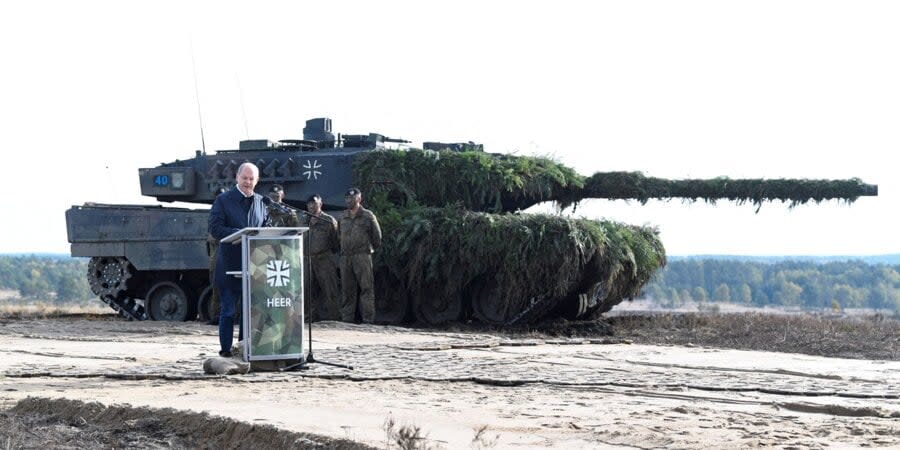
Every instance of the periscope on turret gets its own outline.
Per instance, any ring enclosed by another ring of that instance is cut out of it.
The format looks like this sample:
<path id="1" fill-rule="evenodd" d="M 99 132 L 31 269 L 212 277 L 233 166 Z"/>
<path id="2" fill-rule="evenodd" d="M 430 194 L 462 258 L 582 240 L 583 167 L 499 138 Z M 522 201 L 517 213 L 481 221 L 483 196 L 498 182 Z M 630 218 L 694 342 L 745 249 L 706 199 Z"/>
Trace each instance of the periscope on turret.
<path id="1" fill-rule="evenodd" d="M 141 192 L 160 201 L 212 204 L 217 191 L 232 187 L 238 166 L 249 161 L 261 168 L 259 190 L 267 191 L 275 184 L 283 187 L 285 205 L 302 210 L 311 194 L 321 195 L 325 211 L 343 210 L 343 192 L 353 185 L 367 193 L 367 207 L 378 215 L 386 240 L 374 256 L 377 323 L 419 322 L 441 323 L 474 318 L 487 323 L 506 325 L 534 322 L 549 317 L 591 318 L 636 295 L 665 262 L 665 252 L 656 228 L 550 215 L 517 213 L 535 204 L 549 201 L 565 206 L 590 198 L 638 200 L 681 198 L 714 202 L 721 199 L 758 205 L 779 199 L 794 205 L 835 199 L 851 202 L 861 196 L 877 195 L 877 187 L 858 180 L 752 179 L 669 180 L 645 176 L 639 172 L 600 172 L 587 177 L 550 159 L 490 153 L 476 143 L 425 142 L 422 149 L 406 148 L 411 142 L 378 134 L 333 134 L 330 118 L 308 119 L 301 139 L 240 141 L 238 149 L 195 153 L 193 158 L 137 169 Z M 208 314 L 210 295 L 206 221 L 209 210 L 140 205 L 111 205 L 87 203 L 65 211 L 72 256 L 91 257 L 87 277 L 94 293 L 124 317 L 134 320 L 188 320 Z"/>

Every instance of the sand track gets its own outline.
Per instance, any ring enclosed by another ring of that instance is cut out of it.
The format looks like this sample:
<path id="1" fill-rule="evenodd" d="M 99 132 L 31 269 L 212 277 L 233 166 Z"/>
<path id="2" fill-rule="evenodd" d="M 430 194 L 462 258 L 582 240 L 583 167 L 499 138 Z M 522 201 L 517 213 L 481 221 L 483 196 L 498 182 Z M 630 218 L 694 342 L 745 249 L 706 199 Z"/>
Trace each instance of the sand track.
<path id="1" fill-rule="evenodd" d="M 399 425 L 419 426 L 429 446 L 449 448 L 486 447 L 490 439 L 473 442 L 479 428 L 500 447 L 594 448 L 605 445 L 641 448 L 744 448 L 750 446 L 900 446 L 900 362 L 840 359 L 804 355 L 688 347 L 637 345 L 606 339 L 518 339 L 508 336 L 327 323 L 316 326 L 314 348 L 317 359 L 355 365 L 354 372 L 315 363 L 310 371 L 222 376 L 203 375 L 202 361 L 214 353 L 217 341 L 215 328 L 193 323 L 170 324 L 68 319 L 6 321 L 0 328 L 0 402 L 7 409 L 29 396 L 97 402 L 108 407 L 128 403 L 134 408 L 172 408 L 181 412 L 221 416 L 240 423 L 272 426 L 282 431 L 351 440 L 383 448 L 392 442 L 384 426 L 389 417 Z"/>

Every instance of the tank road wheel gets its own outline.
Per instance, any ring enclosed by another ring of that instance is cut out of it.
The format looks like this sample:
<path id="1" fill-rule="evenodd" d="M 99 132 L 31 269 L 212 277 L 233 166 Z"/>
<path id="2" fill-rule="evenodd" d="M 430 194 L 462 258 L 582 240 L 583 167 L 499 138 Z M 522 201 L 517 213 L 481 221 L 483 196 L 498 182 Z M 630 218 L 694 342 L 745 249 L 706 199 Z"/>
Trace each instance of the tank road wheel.
<path id="1" fill-rule="evenodd" d="M 406 317 L 409 305 L 409 298 L 407 290 L 401 287 L 399 281 L 392 275 L 388 273 L 377 273 L 375 279 L 375 291 L 376 295 L 375 316 L 375 322 L 379 324 L 401 324 Z"/>
<path id="2" fill-rule="evenodd" d="M 496 281 L 492 279 L 481 278 L 474 283 L 471 296 L 472 312 L 476 318 L 485 323 L 496 325 L 504 325 L 510 318 L 511 314 L 508 314 L 509 304 L 499 297 L 499 287 Z"/>
<path id="3" fill-rule="evenodd" d="M 380 296 L 376 296 L 376 308 L 375 323 L 396 325 L 402 323 L 406 317 L 408 310 L 408 296 L 406 292 L 396 291 L 385 295 Z"/>
<path id="4" fill-rule="evenodd" d="M 101 297 L 109 297 L 116 298 L 126 291 L 126 286 L 128 281 L 132 276 L 131 265 L 125 258 L 117 257 L 92 257 L 88 264 L 88 281 L 93 293 Z"/>
<path id="5" fill-rule="evenodd" d="M 422 290 L 422 295 L 420 295 L 414 300 L 413 309 L 416 319 L 421 322 L 433 325 L 437 325 L 445 323 L 459 320 L 462 315 L 463 309 L 463 304 L 462 297 L 458 294 L 449 297 L 438 289 L 431 289 L 427 288 Z"/>
<path id="6" fill-rule="evenodd" d="M 542 319 L 560 303 L 560 298 L 545 296 L 538 296 L 522 300 L 515 300 L 504 297 L 499 285 L 494 279 L 477 284 L 472 290 L 472 311 L 474 316 L 483 322 L 495 325 L 512 325 L 533 323 Z"/>
<path id="7" fill-rule="evenodd" d="M 485 323 L 496 325 L 505 325 L 509 319 L 507 316 L 508 305 L 500 299 L 487 297 L 473 299 L 472 310 L 475 317 Z"/>
<path id="8" fill-rule="evenodd" d="M 189 319 L 191 309 L 188 298 L 183 288 L 174 282 L 166 281 L 162 281 L 154 285 L 148 292 L 146 300 L 148 316 L 153 320 L 164 321 L 185 321 Z"/>

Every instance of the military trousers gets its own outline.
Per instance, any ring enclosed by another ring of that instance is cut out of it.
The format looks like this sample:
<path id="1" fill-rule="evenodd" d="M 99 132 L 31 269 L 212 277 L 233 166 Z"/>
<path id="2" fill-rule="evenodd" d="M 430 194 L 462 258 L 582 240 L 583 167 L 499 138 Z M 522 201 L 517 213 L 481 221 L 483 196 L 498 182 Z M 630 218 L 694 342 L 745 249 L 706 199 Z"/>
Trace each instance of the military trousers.
<path id="1" fill-rule="evenodd" d="M 310 256 L 309 261 L 312 281 L 318 295 L 310 299 L 308 313 L 313 320 L 340 320 L 341 294 L 337 272 L 338 268 L 331 253 L 323 253 Z"/>
<path id="2" fill-rule="evenodd" d="M 354 322 L 358 307 L 364 323 L 373 323 L 375 318 L 375 301 L 372 256 L 366 253 L 360 254 L 342 255 L 340 261 L 342 291 L 341 320 L 348 322 Z"/>

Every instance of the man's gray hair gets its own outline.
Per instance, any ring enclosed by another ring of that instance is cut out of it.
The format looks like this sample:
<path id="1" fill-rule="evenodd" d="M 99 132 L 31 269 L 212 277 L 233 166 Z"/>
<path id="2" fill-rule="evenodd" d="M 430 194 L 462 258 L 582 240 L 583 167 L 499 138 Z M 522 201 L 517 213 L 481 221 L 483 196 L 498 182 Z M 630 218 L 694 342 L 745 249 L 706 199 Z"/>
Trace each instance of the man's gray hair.
<path id="1" fill-rule="evenodd" d="M 254 164 L 250 162 L 243 162 L 238 168 L 237 172 L 236 173 L 236 177 L 237 175 L 238 177 L 245 167 L 249 167 L 252 171 L 254 175 L 254 178 L 259 178 L 259 171 L 258 167 Z"/>

